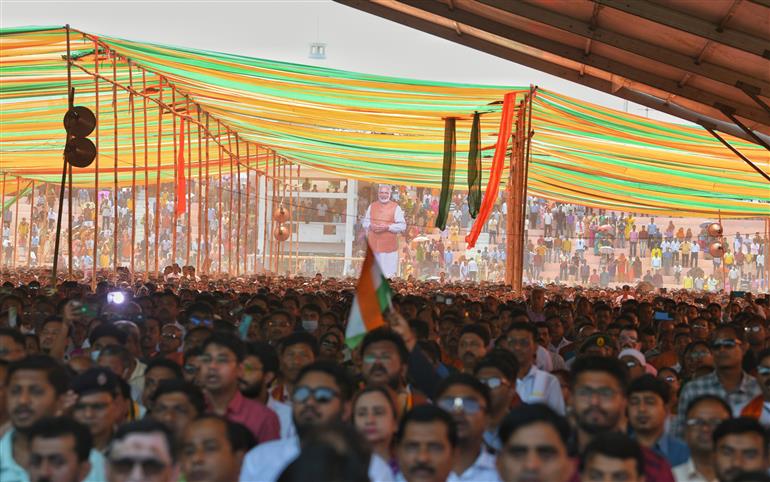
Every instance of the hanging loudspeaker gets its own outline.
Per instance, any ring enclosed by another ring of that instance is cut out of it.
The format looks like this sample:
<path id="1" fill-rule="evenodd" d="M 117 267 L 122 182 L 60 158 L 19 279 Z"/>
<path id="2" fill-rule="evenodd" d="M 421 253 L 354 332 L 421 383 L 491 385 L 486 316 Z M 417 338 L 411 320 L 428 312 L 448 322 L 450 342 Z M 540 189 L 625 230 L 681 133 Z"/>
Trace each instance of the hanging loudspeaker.
<path id="1" fill-rule="evenodd" d="M 96 156 L 96 148 L 94 144 L 90 139 L 83 137 L 72 137 L 67 142 L 64 151 L 65 160 L 74 167 L 84 168 L 90 165 L 94 160 Z"/>
<path id="2" fill-rule="evenodd" d="M 721 258 L 724 254 L 724 248 L 722 244 L 718 242 L 715 242 L 710 245 L 709 250 L 711 256 L 717 258 Z"/>
<path id="3" fill-rule="evenodd" d="M 66 112 L 63 122 L 65 129 L 69 135 L 77 137 L 86 137 L 94 131 L 96 124 L 96 118 L 92 111 L 86 107 L 82 106 L 75 106 Z"/>
<path id="4" fill-rule="evenodd" d="M 274 237 L 277 241 L 282 242 L 288 240 L 291 234 L 291 230 L 289 226 L 282 223 L 275 227 L 273 233 Z"/>
<path id="5" fill-rule="evenodd" d="M 274 213 L 274 218 L 277 222 L 282 223 L 286 222 L 288 220 L 289 216 L 288 210 L 284 207 L 282 203 L 281 203 Z"/>
<path id="6" fill-rule="evenodd" d="M 720 223 L 714 222 L 709 225 L 707 229 L 709 236 L 714 237 L 720 237 L 723 233 L 723 229 Z"/>

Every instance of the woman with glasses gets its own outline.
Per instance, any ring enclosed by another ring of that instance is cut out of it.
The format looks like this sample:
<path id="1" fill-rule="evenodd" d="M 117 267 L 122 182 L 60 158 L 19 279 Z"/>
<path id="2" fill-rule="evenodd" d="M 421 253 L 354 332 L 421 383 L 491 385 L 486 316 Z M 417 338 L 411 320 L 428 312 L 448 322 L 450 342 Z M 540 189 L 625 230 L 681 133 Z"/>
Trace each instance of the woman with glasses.
<path id="1" fill-rule="evenodd" d="M 373 453 L 380 456 L 384 460 L 388 462 L 395 476 L 398 470 L 398 465 L 393 453 L 393 440 L 398 427 L 398 421 L 395 400 L 395 393 L 385 386 L 371 386 L 361 390 L 353 399 L 353 422 L 355 427 L 370 445 Z"/>

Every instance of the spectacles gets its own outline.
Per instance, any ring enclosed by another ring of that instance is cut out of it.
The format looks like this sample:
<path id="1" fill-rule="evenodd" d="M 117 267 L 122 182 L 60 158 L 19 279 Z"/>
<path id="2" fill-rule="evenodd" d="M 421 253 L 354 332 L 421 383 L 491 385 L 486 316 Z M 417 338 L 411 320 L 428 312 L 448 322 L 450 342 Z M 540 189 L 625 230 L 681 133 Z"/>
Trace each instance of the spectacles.
<path id="1" fill-rule="evenodd" d="M 288 321 L 281 321 L 271 320 L 266 324 L 270 327 L 274 327 L 287 328 L 291 326 L 291 323 Z"/>
<path id="2" fill-rule="evenodd" d="M 702 351 L 694 351 L 687 354 L 687 357 L 691 358 L 696 359 L 704 358 L 711 355 L 711 353 L 710 352 Z"/>
<path id="3" fill-rule="evenodd" d="M 501 386 L 509 384 L 507 381 L 499 377 L 488 377 L 490 378 L 483 379 L 483 378 L 479 379 L 482 383 L 488 386 L 491 391 Z"/>
<path id="4" fill-rule="evenodd" d="M 175 333 L 162 333 L 161 336 L 163 338 L 175 339 L 179 339 L 180 337 L 181 336 Z"/>
<path id="5" fill-rule="evenodd" d="M 117 459 L 111 459 L 109 462 L 112 468 L 115 472 L 123 475 L 127 475 L 131 473 L 137 465 L 145 476 L 158 476 L 167 466 L 167 464 L 157 459 L 150 458 L 146 459 L 132 458 L 119 458 Z"/>
<path id="6" fill-rule="evenodd" d="M 677 379 L 673 376 L 670 375 L 668 376 L 663 377 L 663 380 L 668 383 L 673 383 Z"/>
<path id="7" fill-rule="evenodd" d="M 761 326 L 759 325 L 754 325 L 752 326 L 748 326 L 744 328 L 746 332 L 752 332 L 757 333 L 761 330 Z"/>
<path id="8" fill-rule="evenodd" d="M 320 387 L 312 388 L 305 386 L 300 386 L 295 389 L 292 398 L 293 402 L 298 403 L 305 403 L 311 396 L 318 404 L 325 404 L 330 402 L 335 398 L 339 396 L 339 392 L 327 387 Z"/>
<path id="9" fill-rule="evenodd" d="M 629 368 L 634 368 L 640 365 L 639 364 L 637 361 L 629 360 L 625 362 L 625 365 Z"/>
<path id="10" fill-rule="evenodd" d="M 607 387 L 594 388 L 590 387 L 583 386 L 576 389 L 575 392 L 575 396 L 582 399 L 587 400 L 592 399 L 596 394 L 601 401 L 611 401 L 613 397 L 617 394 L 617 391 L 611 388 Z"/>
<path id="11" fill-rule="evenodd" d="M 194 374 L 198 373 L 199 369 L 197 366 L 189 364 L 185 364 L 183 368 L 184 372 L 190 375 L 194 375 Z"/>
<path id="12" fill-rule="evenodd" d="M 336 342 L 331 340 L 325 340 L 321 342 L 321 346 L 325 347 L 326 348 L 335 349 L 339 348 L 340 344 Z"/>
<path id="13" fill-rule="evenodd" d="M 482 408 L 480 403 L 475 399 L 471 397 L 444 397 L 438 400 L 437 405 L 442 409 L 448 412 L 460 412 L 472 415 L 478 413 Z"/>
<path id="14" fill-rule="evenodd" d="M 516 339 L 512 338 L 507 338 L 507 343 L 508 341 L 509 346 L 513 347 L 514 346 L 519 346 L 523 348 L 530 346 L 531 341 L 527 338 Z"/>
<path id="15" fill-rule="evenodd" d="M 692 428 L 701 428 L 705 427 L 714 428 L 724 421 L 721 419 L 703 419 L 693 418 L 691 419 L 687 419 L 685 423 L 687 427 Z"/>
<path id="16" fill-rule="evenodd" d="M 692 327 L 694 329 L 705 329 L 706 327 L 706 325 L 700 324 L 693 324 Z"/>
<path id="17" fill-rule="evenodd" d="M 372 364 L 378 361 L 388 362 L 392 360 L 393 356 L 391 353 L 384 353 L 382 354 L 368 354 L 363 357 L 363 362 L 367 364 Z"/>
<path id="18" fill-rule="evenodd" d="M 765 376 L 770 375 L 770 367 L 762 366 L 761 365 L 757 367 L 757 373 L 762 376 Z"/>
<path id="19" fill-rule="evenodd" d="M 738 340 L 732 339 L 720 339 L 718 340 L 714 340 L 711 345 L 712 350 L 716 351 L 722 348 L 726 348 L 729 349 L 734 348 L 738 345 Z"/>

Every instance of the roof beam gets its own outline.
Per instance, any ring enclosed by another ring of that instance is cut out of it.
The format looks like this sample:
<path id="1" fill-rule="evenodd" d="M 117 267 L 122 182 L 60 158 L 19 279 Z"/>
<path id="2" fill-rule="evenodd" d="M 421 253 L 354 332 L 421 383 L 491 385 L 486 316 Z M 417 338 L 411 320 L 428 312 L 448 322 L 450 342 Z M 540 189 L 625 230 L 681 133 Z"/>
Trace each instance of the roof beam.
<path id="1" fill-rule="evenodd" d="M 730 29 L 719 31 L 717 26 L 705 20 L 652 3 L 647 0 L 593 0 L 603 5 L 628 14 L 670 27 L 674 29 L 707 39 L 726 46 L 762 57 L 770 60 L 770 50 L 767 43 L 755 37 Z"/>
<path id="2" fill-rule="evenodd" d="M 650 59 L 663 64 L 731 86 L 735 86 L 740 81 L 757 87 L 765 93 L 770 93 L 770 82 L 744 75 L 734 70 L 706 62 L 697 63 L 689 56 L 678 52 L 617 33 L 598 26 L 594 27 L 575 18 L 570 17 L 524 2 L 512 2 L 508 0 L 478 0 L 479 2 L 519 17 L 526 18 L 548 26 Z"/>
<path id="3" fill-rule="evenodd" d="M 521 52 L 512 50 L 498 44 L 469 35 L 457 36 L 454 30 L 410 15 L 367 0 L 335 0 L 336 2 L 451 41 L 511 61 L 606 93 L 610 93 L 633 102 L 694 122 L 706 115 L 690 111 L 674 104 L 665 104 L 662 100 L 648 94 L 644 94 L 622 87 L 616 88 L 611 81 L 588 75 L 581 76 L 576 71 Z M 724 121 L 709 118 L 709 121 L 717 125 L 718 130 L 754 143 L 757 142 L 732 124 Z M 714 108 L 715 114 L 720 112 Z"/>
<path id="4" fill-rule="evenodd" d="M 503 39 L 529 46 L 544 52 L 552 54 L 579 64 L 584 64 L 624 78 L 698 102 L 713 106 L 721 104 L 734 106 L 737 115 L 770 126 L 770 115 L 752 104 L 746 104 L 687 85 L 679 85 L 678 81 L 662 77 L 621 62 L 594 54 L 585 55 L 583 49 L 574 47 L 508 26 L 464 10 L 452 10 L 445 4 L 434 1 L 416 0 L 400 0 L 401 3 L 448 20 L 495 35 Z M 585 73 L 581 68 L 581 76 Z"/>

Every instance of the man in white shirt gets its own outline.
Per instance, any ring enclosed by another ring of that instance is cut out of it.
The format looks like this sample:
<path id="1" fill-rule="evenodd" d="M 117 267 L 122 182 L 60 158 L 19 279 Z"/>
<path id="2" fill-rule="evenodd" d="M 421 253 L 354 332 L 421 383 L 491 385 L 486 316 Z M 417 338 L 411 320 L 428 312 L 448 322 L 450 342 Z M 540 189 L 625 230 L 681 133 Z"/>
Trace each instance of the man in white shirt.
<path id="1" fill-rule="evenodd" d="M 532 323 L 518 321 L 511 324 L 506 334 L 508 347 L 515 355 L 519 364 L 518 379 L 516 385 L 517 392 L 524 403 L 543 403 L 549 406 L 560 415 L 565 415 L 565 406 L 560 384 L 557 378 L 548 372 L 539 369 L 534 365 L 537 348 L 536 338 L 538 333 Z"/>
<path id="2" fill-rule="evenodd" d="M 454 457 L 452 472 L 460 482 L 474 482 L 478 481 L 495 482 L 499 480 L 496 468 L 496 459 L 484 449 L 484 434 L 489 423 L 489 412 L 491 405 L 491 397 L 488 386 L 482 383 L 472 375 L 464 373 L 451 375 L 442 381 L 436 393 L 436 405 L 450 414 L 457 424 L 458 442 Z"/>
<path id="3" fill-rule="evenodd" d="M 720 422 L 731 418 L 731 410 L 728 404 L 719 397 L 714 395 L 703 395 L 693 400 L 689 405 L 684 415 L 684 440 L 687 444 L 691 455 L 688 461 L 673 468 L 672 471 L 677 482 L 712 482 L 717 479 L 713 462 L 714 455 L 712 435 L 713 431 Z"/>
<path id="4" fill-rule="evenodd" d="M 397 478 L 397 482 L 415 482 L 436 481 L 457 482 L 457 477 L 452 471 L 454 457 L 457 451 L 458 437 L 457 428 L 451 416 L 443 410 L 433 405 L 419 405 L 406 413 L 400 424 L 396 437 L 396 449 L 400 471 Z"/>
<path id="5" fill-rule="evenodd" d="M 350 419 L 352 407 L 353 384 L 344 368 L 334 362 L 318 361 L 303 367 L 296 380 L 292 395 L 292 408 L 294 423 L 298 436 L 267 442 L 256 447 L 247 454 L 244 460 L 240 476 L 240 482 L 276 482 L 284 470 L 300 454 L 300 442 L 313 428 L 335 422 L 346 422 Z M 386 463 L 379 456 L 372 454 L 369 466 L 369 477 L 374 482 L 389 482 L 393 480 L 392 472 Z"/>

